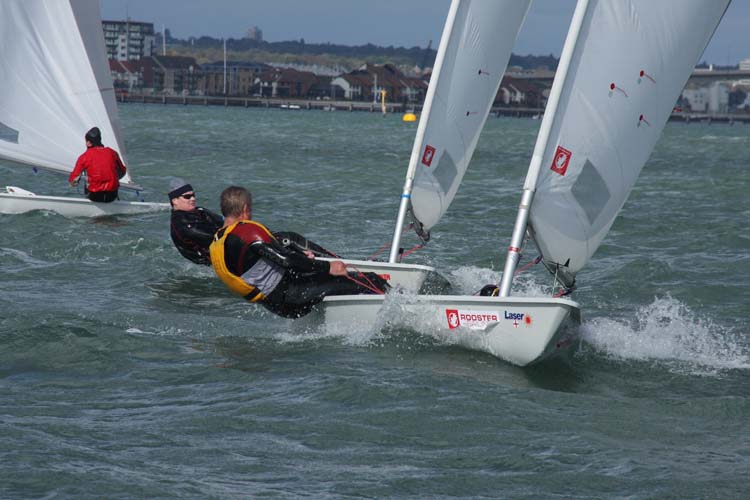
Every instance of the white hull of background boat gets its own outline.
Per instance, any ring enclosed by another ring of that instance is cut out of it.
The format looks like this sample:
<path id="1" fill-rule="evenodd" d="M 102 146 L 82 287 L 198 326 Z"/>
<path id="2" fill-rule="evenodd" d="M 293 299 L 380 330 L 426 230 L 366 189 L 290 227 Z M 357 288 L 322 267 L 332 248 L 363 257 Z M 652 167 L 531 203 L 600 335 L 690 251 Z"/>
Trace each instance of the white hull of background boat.
<path id="1" fill-rule="evenodd" d="M 385 295 L 336 296 L 326 297 L 319 307 L 325 322 L 325 328 L 335 330 L 358 328 L 381 328 L 386 326 L 412 329 L 445 342 L 488 353 L 518 366 L 525 366 L 552 358 L 567 351 L 575 339 L 580 321 L 580 308 L 576 302 L 562 298 L 455 296 L 389 294 Z"/>
<path id="2" fill-rule="evenodd" d="M 0 55 L 0 157 L 26 169 L 30 166 L 69 176 L 85 148 L 84 136 L 94 125 L 100 129 L 103 144 L 115 150 L 128 170 L 120 180 L 120 188 L 138 189 L 132 178 L 133 170 L 125 152 L 102 26 L 99 0 L 1 0 L 0 5 L 0 30 L 3 40 L 14 41 L 3 45 Z M 123 202 L 100 204 L 81 199 L 49 196 L 25 197 L 31 193 L 19 190 L 14 194 L 0 194 L 0 213 L 16 214 L 36 210 L 51 210 L 69 217 L 83 217 L 150 212 L 169 209 L 168 205 L 159 203 Z"/>
<path id="3" fill-rule="evenodd" d="M 116 201 L 109 203 L 96 203 L 84 198 L 78 198 L 51 196 L 41 196 L 32 194 L 27 191 L 19 190 L 23 193 L 0 193 L 0 214 L 19 214 L 37 210 L 53 211 L 66 217 L 94 217 L 101 216 L 135 214 L 164 211 L 169 210 L 171 206 L 167 203 L 159 203 Z"/>
<path id="4" fill-rule="evenodd" d="M 435 268 L 428 266 L 416 264 L 394 263 L 361 260 L 343 259 L 317 258 L 320 260 L 342 260 L 350 269 L 362 272 L 369 272 L 374 273 L 387 280 L 392 287 L 400 287 L 409 292 L 418 292 L 429 275 L 437 275 Z"/>

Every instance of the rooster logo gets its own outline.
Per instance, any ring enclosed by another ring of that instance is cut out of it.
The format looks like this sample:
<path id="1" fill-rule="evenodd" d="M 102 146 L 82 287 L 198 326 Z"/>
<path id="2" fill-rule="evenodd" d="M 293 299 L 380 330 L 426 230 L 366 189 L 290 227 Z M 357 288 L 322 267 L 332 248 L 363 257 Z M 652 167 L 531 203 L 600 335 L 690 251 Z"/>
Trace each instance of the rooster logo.
<path id="1" fill-rule="evenodd" d="M 460 324 L 459 318 L 457 310 L 446 310 L 447 319 L 449 328 L 452 329 L 457 328 Z"/>
<path id="2" fill-rule="evenodd" d="M 563 176 L 564 176 L 568 167 L 572 154 L 570 151 L 560 146 L 558 146 L 551 166 L 551 170 Z"/>
<path id="3" fill-rule="evenodd" d="M 430 167 L 432 161 L 434 157 L 435 152 L 435 148 L 429 145 L 426 145 L 424 150 L 422 159 L 422 163 L 428 167 Z"/>

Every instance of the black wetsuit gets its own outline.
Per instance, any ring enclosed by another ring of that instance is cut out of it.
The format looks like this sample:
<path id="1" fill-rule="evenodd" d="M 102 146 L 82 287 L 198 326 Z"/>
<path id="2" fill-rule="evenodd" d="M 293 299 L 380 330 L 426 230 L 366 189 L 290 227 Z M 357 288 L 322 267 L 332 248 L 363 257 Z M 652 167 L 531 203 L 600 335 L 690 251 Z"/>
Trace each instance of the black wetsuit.
<path id="1" fill-rule="evenodd" d="M 198 207 L 192 211 L 172 210 L 170 221 L 170 234 L 174 244 L 182 256 L 197 264 L 206 265 L 211 265 L 208 249 L 214 234 L 223 224 L 222 217 L 204 208 Z"/>
<path id="2" fill-rule="evenodd" d="M 211 265 L 208 249 L 215 233 L 223 224 L 223 218 L 207 209 L 199 207 L 191 211 L 172 210 L 170 223 L 171 227 L 170 232 L 172 241 L 182 256 L 197 264 L 204 265 Z M 291 246 L 312 251 L 316 256 L 337 257 L 336 255 L 299 234 L 294 232 L 277 232 L 273 235 L 285 246 Z"/>
<path id="3" fill-rule="evenodd" d="M 373 291 L 343 276 L 330 276 L 330 262 L 308 258 L 296 245 L 283 245 L 269 234 L 264 234 L 255 223 L 246 224 L 240 223 L 226 238 L 223 245 L 224 261 L 227 270 L 235 276 L 240 277 L 264 296 L 259 302 L 266 308 L 283 317 L 296 318 L 309 314 L 313 306 L 329 295 L 349 295 L 373 293 Z M 372 273 L 366 273 L 366 277 L 360 277 L 360 281 L 369 282 L 378 289 L 384 291 L 389 287 L 386 281 Z M 220 230 L 216 237 L 221 238 L 222 234 Z"/>

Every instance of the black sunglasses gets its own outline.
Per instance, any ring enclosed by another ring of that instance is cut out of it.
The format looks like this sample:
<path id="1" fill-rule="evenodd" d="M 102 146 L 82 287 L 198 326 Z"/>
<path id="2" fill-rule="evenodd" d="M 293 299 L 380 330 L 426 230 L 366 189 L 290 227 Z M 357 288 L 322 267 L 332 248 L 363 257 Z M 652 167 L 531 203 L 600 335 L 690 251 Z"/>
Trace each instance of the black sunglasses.
<path id="1" fill-rule="evenodd" d="M 181 195 L 182 198 L 186 199 L 190 199 L 195 198 L 195 193 L 189 193 Z"/>

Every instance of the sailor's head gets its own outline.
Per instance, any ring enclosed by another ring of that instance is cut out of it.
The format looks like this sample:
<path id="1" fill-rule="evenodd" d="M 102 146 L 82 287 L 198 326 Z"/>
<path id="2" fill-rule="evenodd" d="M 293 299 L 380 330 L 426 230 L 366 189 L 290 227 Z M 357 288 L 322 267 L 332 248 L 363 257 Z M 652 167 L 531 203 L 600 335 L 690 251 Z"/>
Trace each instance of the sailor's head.
<path id="1" fill-rule="evenodd" d="M 86 132 L 85 137 L 86 142 L 91 144 L 93 146 L 102 146 L 101 137 L 101 133 L 99 127 L 94 127 Z"/>
<path id="2" fill-rule="evenodd" d="M 226 217 L 240 217 L 249 219 L 252 215 L 252 195 L 247 189 L 237 186 L 230 186 L 221 193 L 220 202 L 222 215 Z"/>
<path id="3" fill-rule="evenodd" d="M 192 186 L 181 179 L 173 179 L 170 183 L 170 189 L 168 196 L 173 208 L 180 210 L 191 210 L 195 208 L 195 193 Z"/>

